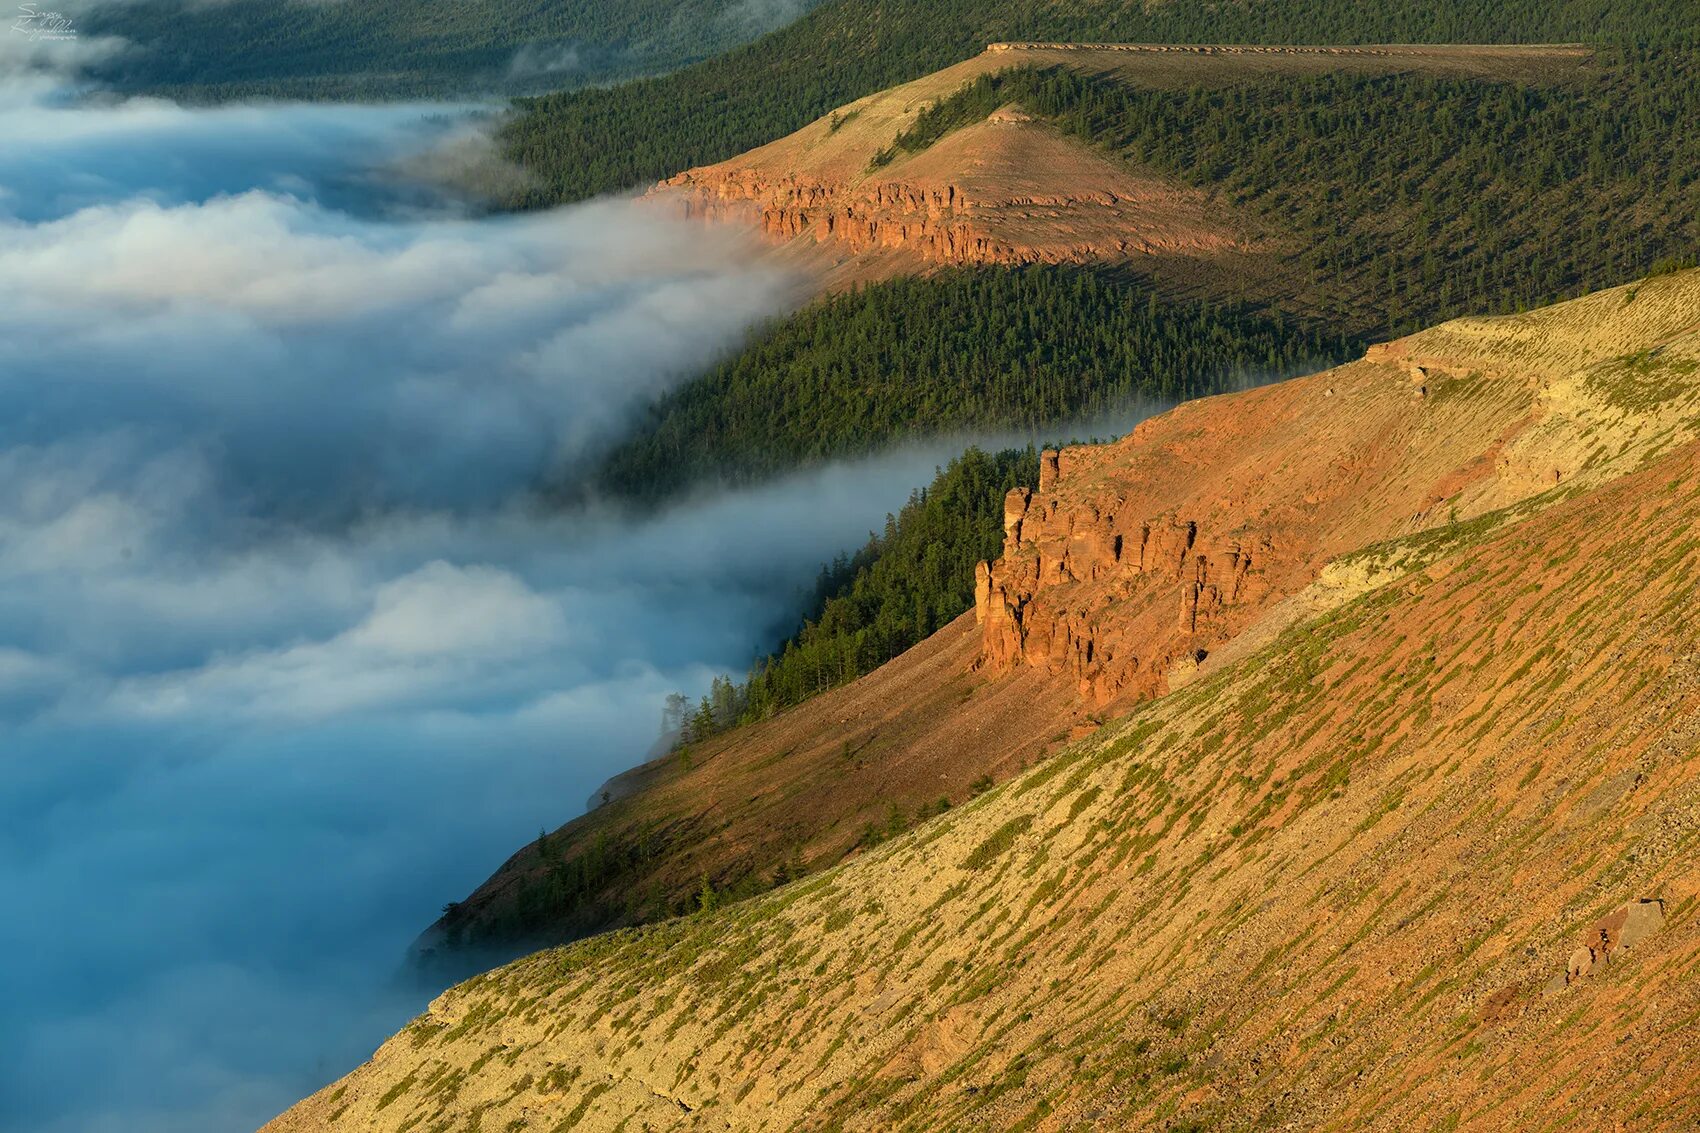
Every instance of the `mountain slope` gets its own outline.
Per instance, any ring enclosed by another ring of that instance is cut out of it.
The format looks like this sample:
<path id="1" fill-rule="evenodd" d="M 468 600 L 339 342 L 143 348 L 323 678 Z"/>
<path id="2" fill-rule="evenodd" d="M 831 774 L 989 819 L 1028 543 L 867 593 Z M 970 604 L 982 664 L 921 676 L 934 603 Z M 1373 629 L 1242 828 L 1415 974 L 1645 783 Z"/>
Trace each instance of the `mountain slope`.
<path id="1" fill-rule="evenodd" d="M 1690 274 L 1523 319 L 1450 326 L 1350 370 L 1411 393 L 1411 371 L 1440 355 L 1483 369 L 1426 404 L 1497 398 L 1494 388 L 1530 385 L 1559 408 L 1524 431 L 1586 455 L 1572 481 L 1470 522 L 1443 521 L 1376 547 L 1380 584 L 1278 630 L 1267 645 L 1143 707 L 991 793 L 832 871 L 729 908 L 540 954 L 455 988 L 354 1074 L 278 1119 L 272 1130 L 447 1128 L 939 1128 L 1688 1128 L 1700 1115 L 1692 1028 L 1700 1013 L 1697 840 L 1700 836 L 1700 605 L 1700 450 L 1695 446 L 1700 279 Z M 1155 444 L 1156 428 L 1106 451 L 1069 450 L 1035 506 Z M 1493 462 L 1458 494 L 1467 509 L 1499 501 L 1517 480 Z M 1325 448 L 1339 373 L 1290 384 L 1312 402 Z"/>
<path id="2" fill-rule="evenodd" d="M 1567 47 L 1239 46 L 997 44 L 967 62 L 838 108 L 797 133 L 720 164 L 681 172 L 651 194 L 693 215 L 744 220 L 781 246 L 783 255 L 826 269 L 828 285 L 963 264 L 1071 263 L 1132 275 L 1167 299 L 1198 298 L 1278 312 L 1305 325 L 1372 339 L 1400 334 L 1464 312 L 1519 310 L 1641 275 L 1660 261 L 1690 256 L 1700 229 L 1700 193 L 1687 173 L 1699 159 L 1700 53 Z"/>
<path id="3" fill-rule="evenodd" d="M 1145 271 L 1186 278 L 1205 272 L 1225 293 L 1247 276 L 1271 274 L 1274 243 L 1228 202 L 1158 171 L 1114 160 L 1012 103 L 1033 91 L 1037 74 L 1052 68 L 1144 90 L 1190 90 L 1345 73 L 1356 76 L 1411 74 L 1462 76 L 1488 81 L 1553 82 L 1575 77 L 1592 57 L 1587 49 L 1560 47 L 1210 47 L 1001 43 L 960 64 L 842 106 L 794 134 L 724 162 L 679 173 L 651 193 L 694 216 L 750 218 L 770 239 L 797 244 L 799 257 L 830 263 L 836 280 L 882 278 L 946 264 L 1132 263 Z M 995 75 L 1023 71 L 1022 81 L 997 83 Z"/>
<path id="4" fill-rule="evenodd" d="M 1013 493 L 1005 514 L 1009 535 L 1002 560 L 983 573 L 978 604 L 986 666 L 994 670 L 1027 664 L 1067 673 L 1098 703 L 1160 693 L 1247 632 L 1304 612 L 1307 602 L 1344 597 L 1408 566 L 1403 555 L 1373 548 L 1416 535 L 1444 548 L 1459 525 L 1507 523 L 1518 507 L 1580 491 L 1635 468 L 1697 435 L 1700 386 L 1691 380 L 1700 338 L 1700 276 L 1690 270 L 1519 316 L 1463 319 L 1371 349 L 1364 360 L 1329 372 L 1227 398 L 1193 402 L 1140 426 L 1121 444 L 1042 456 L 1039 494 Z"/>
<path id="5" fill-rule="evenodd" d="M 736 856 L 769 829 L 802 844 L 837 805 L 835 780 L 968 779 L 974 757 L 995 761 L 1102 706 L 1145 705 L 1000 788 L 824 873 L 726 908 L 541 954 L 452 990 L 365 1067 L 280 1119 L 274 1128 L 388 1128 L 469 1120 L 611 1129 L 629 1117 L 667 1128 L 912 1128 L 1156 1121 L 1213 1128 L 1340 1124 L 1373 1128 L 1565 1128 L 1602 1118 L 1667 1129 L 1700 1115 L 1684 1084 L 1698 1069 L 1684 1034 L 1699 1010 L 1693 843 L 1700 832 L 1700 664 L 1693 653 L 1700 554 L 1700 272 L 1684 272 L 1526 315 L 1449 323 L 1322 375 L 1181 407 L 1113 446 L 1068 448 L 1012 512 L 1012 541 L 987 578 L 1004 597 L 1030 563 L 1051 563 L 1011 617 L 957 625 L 870 677 L 704 750 L 702 766 L 667 770 L 617 806 L 696 798 L 701 863 Z M 1207 623 L 1174 623 L 1201 604 L 1194 560 L 1151 571 L 1137 556 L 1103 559 L 1102 521 L 1151 513 L 1162 465 L 1190 489 L 1241 515 L 1236 535 L 1274 552 L 1249 564 L 1243 594 Z M 1161 657 L 1179 651 L 1154 684 L 1097 682 L 1077 666 L 1093 657 Z M 1103 649 L 1058 651 L 1050 610 Z M 861 755 L 847 745 L 871 724 L 897 741 Z M 1397 456 L 1377 465 L 1352 456 L 1366 436 Z"/>
<path id="6" fill-rule="evenodd" d="M 1194 402 L 1143 424 L 1117 445 L 1072 447 L 1042 464 L 1039 488 L 1010 494 L 1004 557 L 982 573 L 976 625 L 964 618 L 925 644 L 847 687 L 649 766 L 644 789 L 588 814 L 515 857 L 426 937 L 429 948 L 499 947 L 563 937 L 691 906 L 704 883 L 736 897 L 837 860 L 926 816 L 942 797 L 956 805 L 1100 720 L 1229 668 L 1291 628 L 1559 502 L 1588 493 L 1700 436 L 1700 275 L 1692 270 L 1520 316 L 1457 321 L 1375 349 L 1364 361 L 1255 391 Z M 548 902 L 550 872 L 612 855 L 626 866 L 598 878 L 590 905 Z"/>

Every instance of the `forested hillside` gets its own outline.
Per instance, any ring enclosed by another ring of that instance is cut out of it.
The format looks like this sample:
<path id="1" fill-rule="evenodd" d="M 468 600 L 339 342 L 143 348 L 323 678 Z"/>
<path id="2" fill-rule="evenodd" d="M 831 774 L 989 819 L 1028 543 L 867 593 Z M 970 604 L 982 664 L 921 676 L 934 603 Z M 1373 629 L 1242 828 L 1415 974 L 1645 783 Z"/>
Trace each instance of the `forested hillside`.
<path id="1" fill-rule="evenodd" d="M 1533 85 L 1417 74 L 1266 75 L 1246 82 L 1183 90 L 1145 89 L 1060 68 L 1023 68 L 983 77 L 925 113 L 893 148 L 916 150 L 1007 103 L 1018 103 L 1072 135 L 1145 167 L 1227 195 L 1283 241 L 1285 268 L 1271 299 L 1291 314 L 1327 326 L 1383 338 L 1464 313 L 1526 309 L 1631 278 L 1692 255 L 1700 245 L 1700 58 L 1692 51 L 1607 47 L 1580 81 Z"/>
<path id="2" fill-rule="evenodd" d="M 1288 324 L 1197 304 L 1164 303 L 1147 290 L 1081 270 L 1035 267 L 957 270 L 869 285 L 818 303 L 778 323 L 745 350 L 651 406 L 638 428 L 599 465 L 600 488 L 626 500 L 650 503 L 707 483 L 752 481 L 826 459 L 861 455 L 904 440 L 960 432 L 1041 434 L 1087 418 L 1125 427 L 1144 413 L 1190 397 L 1229 390 L 1345 358 L 1350 345 Z M 1009 489 L 1037 478 L 1032 449 L 989 454 L 970 448 L 860 549 L 825 567 L 798 632 L 754 668 L 746 684 L 720 681 L 695 730 L 701 735 L 760 718 L 870 671 L 931 634 L 971 606 L 974 564 L 993 555 L 1001 537 L 1002 502 Z"/>
<path id="3" fill-rule="evenodd" d="M 504 136 L 511 152 L 542 179 L 528 203 L 541 206 L 626 189 L 693 166 L 721 160 L 799 128 L 848 101 L 963 59 L 1000 40 L 1293 43 L 1613 41 L 1693 45 L 1700 18 L 1690 0 L 1442 0 L 1365 4 L 1357 0 L 1250 0 L 1238 5 L 1179 0 L 1158 4 L 1080 0 L 1043 6 L 1009 0 L 831 0 L 794 24 L 737 50 L 663 78 L 535 99 Z"/>
<path id="4" fill-rule="evenodd" d="M 874 284 L 822 301 L 776 324 L 739 354 L 655 403 L 634 433 L 601 464 L 600 487 L 627 499 L 654 500 L 706 481 L 746 482 L 815 461 L 872 452 L 900 439 L 967 432 L 1036 434 L 1070 422 L 1230 389 L 1343 357 L 1350 343 L 1282 322 L 1200 303 L 1164 303 L 1148 290 L 1082 270 L 1037 267 L 965 269 Z"/>
<path id="5" fill-rule="evenodd" d="M 869 285 L 829 299 L 777 324 L 738 355 L 659 401 L 599 468 L 603 491 L 651 502 L 696 483 L 749 481 L 815 461 L 869 451 L 902 438 L 965 431 L 1035 435 L 1136 402 L 1168 403 L 1343 358 L 1358 344 L 1471 311 L 1514 311 L 1687 260 L 1700 239 L 1700 86 L 1693 52 L 1673 48 L 1605 47 L 1575 76 L 1540 83 L 1420 73 L 1262 71 L 1205 86 L 1153 87 L 1063 67 L 1021 68 L 984 76 L 924 112 L 870 163 L 873 169 L 916 153 L 1011 102 L 1108 155 L 1224 195 L 1278 249 L 1279 279 L 1231 281 L 1246 292 L 1223 306 L 1167 300 L 1139 281 L 1073 268 L 961 269 Z M 913 530 L 931 530 L 950 579 L 927 603 L 885 585 L 896 562 L 918 570 L 897 527 L 826 577 L 801 631 L 744 687 L 725 681 L 706 720 L 716 728 L 785 707 L 887 659 L 966 607 L 974 545 L 996 538 L 998 490 L 963 505 L 985 523 L 943 533 L 915 500 L 903 515 Z"/>
<path id="6" fill-rule="evenodd" d="M 704 59 L 750 40 L 807 10 L 814 0 L 581 0 L 568 4 L 535 5 L 507 0 L 471 0 L 453 4 L 399 0 L 148 0 L 99 6 L 77 17 L 86 34 L 123 36 L 137 47 L 107 64 L 103 77 L 119 85 L 192 99 L 414 97 L 497 92 L 522 93 L 563 89 L 658 72 Z"/>

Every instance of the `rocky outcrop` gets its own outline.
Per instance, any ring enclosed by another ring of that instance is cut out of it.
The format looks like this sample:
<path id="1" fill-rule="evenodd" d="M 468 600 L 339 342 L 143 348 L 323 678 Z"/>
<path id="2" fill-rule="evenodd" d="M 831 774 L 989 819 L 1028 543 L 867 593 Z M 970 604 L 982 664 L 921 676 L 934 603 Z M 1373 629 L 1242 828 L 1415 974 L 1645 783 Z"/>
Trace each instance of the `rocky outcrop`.
<path id="1" fill-rule="evenodd" d="M 663 184 L 688 219 L 753 221 L 764 238 L 779 244 L 806 237 L 820 244 L 836 244 L 853 257 L 880 250 L 902 249 L 914 253 L 927 264 L 942 266 L 999 265 L 1008 266 L 1089 258 L 1081 249 L 1011 241 L 986 230 L 978 214 L 984 211 L 958 185 L 931 186 L 884 181 L 851 186 L 791 176 L 773 182 L 739 171 L 706 170 L 681 173 Z M 1119 203 L 1112 194 L 1090 194 L 1079 202 L 1060 196 L 1000 202 L 1005 205 L 1067 209 L 1081 202 L 1107 207 Z M 1128 251 L 1133 245 L 1118 241 L 1115 252 Z"/>
<path id="2" fill-rule="evenodd" d="M 651 197 L 675 204 L 687 217 L 750 224 L 776 245 L 797 243 L 829 252 L 835 265 L 873 258 L 862 279 L 941 266 L 1050 264 L 1124 260 L 1135 257 L 1208 257 L 1246 250 L 1241 225 L 1202 192 L 1112 160 L 1043 124 L 1018 105 L 1004 107 L 915 151 L 895 151 L 895 142 L 924 109 L 953 93 L 982 68 L 976 62 L 853 103 L 785 138 L 721 164 L 687 170 L 654 187 Z"/>
<path id="3" fill-rule="evenodd" d="M 1157 696 L 1194 674 L 1200 663 L 1244 654 L 1240 634 L 1263 643 L 1301 612 L 1308 615 L 1392 580 L 1473 518 L 1610 480 L 1694 438 L 1700 389 L 1687 380 L 1653 386 L 1632 373 L 1637 349 L 1658 349 L 1660 364 L 1686 369 L 1700 353 L 1694 321 L 1700 273 L 1602 293 L 1522 316 L 1459 320 L 1370 349 L 1362 361 L 1241 395 L 1196 401 L 1141 424 L 1114 446 L 1082 446 L 1042 453 L 1037 486 L 1008 494 L 1002 555 L 976 572 L 976 610 L 983 671 L 996 675 L 1029 666 L 1069 678 L 1094 705 Z"/>
<path id="4" fill-rule="evenodd" d="M 1226 610 L 1260 588 L 1254 572 L 1258 550 L 1235 535 L 1202 530 L 1198 521 L 1162 508 L 1159 502 L 1126 497 L 1069 504 L 1054 497 L 1066 454 L 1048 450 L 1041 454 L 1039 492 L 1018 487 L 1006 497 L 1004 555 L 996 564 L 981 563 L 976 572 L 976 619 L 982 629 L 982 668 L 1001 674 L 1021 663 L 1072 676 L 1083 695 L 1100 702 L 1131 693 L 1142 697 L 1160 692 L 1166 672 L 1180 660 L 1201 660 Z"/>
<path id="5" fill-rule="evenodd" d="M 1644 898 L 1625 903 L 1595 923 L 1583 944 L 1574 950 L 1567 959 L 1565 971 L 1554 977 L 1547 987 L 1548 994 L 1559 991 L 1589 976 L 1601 973 L 1625 952 L 1632 950 L 1663 928 L 1665 922 L 1664 901 L 1656 898 Z"/>

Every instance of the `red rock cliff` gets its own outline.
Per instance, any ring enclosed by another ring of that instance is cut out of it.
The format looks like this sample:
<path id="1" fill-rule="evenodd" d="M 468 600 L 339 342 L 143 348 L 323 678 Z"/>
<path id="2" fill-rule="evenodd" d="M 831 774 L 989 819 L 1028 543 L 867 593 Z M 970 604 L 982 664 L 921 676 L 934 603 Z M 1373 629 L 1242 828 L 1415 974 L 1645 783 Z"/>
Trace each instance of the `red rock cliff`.
<path id="1" fill-rule="evenodd" d="M 1006 498 L 1004 555 L 996 564 L 982 564 L 977 572 L 976 616 L 982 627 L 982 666 L 1001 673 L 1023 663 L 1065 673 L 1078 681 L 1081 694 L 1096 701 L 1157 695 L 1175 663 L 1200 659 L 1225 628 L 1224 610 L 1243 603 L 1257 604 L 1270 589 L 1256 566 L 1273 548 L 1251 533 L 1214 531 L 1157 499 L 1123 495 L 1066 502 L 1053 494 L 1069 453 L 1043 452 L 1039 493 L 1017 488 Z"/>

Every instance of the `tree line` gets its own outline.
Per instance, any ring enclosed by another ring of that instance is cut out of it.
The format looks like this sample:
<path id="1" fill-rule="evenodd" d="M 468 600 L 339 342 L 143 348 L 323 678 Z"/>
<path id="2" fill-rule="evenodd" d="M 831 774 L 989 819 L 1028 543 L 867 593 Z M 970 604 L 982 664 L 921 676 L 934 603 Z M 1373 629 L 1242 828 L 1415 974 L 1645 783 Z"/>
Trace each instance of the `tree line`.
<path id="1" fill-rule="evenodd" d="M 1003 500 L 1012 487 L 1035 484 L 1039 467 L 1034 447 L 988 452 L 976 447 L 949 462 L 928 486 L 920 489 L 857 552 L 842 554 L 822 568 L 809 609 L 796 632 L 778 650 L 755 663 L 743 683 L 720 677 L 685 720 L 683 743 L 698 742 L 740 724 L 754 722 L 866 674 L 933 634 L 972 606 L 975 565 L 1000 553 Z"/>
<path id="2" fill-rule="evenodd" d="M 1218 193 L 1255 216 L 1288 245 L 1282 306 L 1296 316 L 1355 334 L 1379 337 L 1407 333 L 1454 315 L 1524 310 L 1639 277 L 1661 260 L 1692 253 L 1700 242 L 1700 60 L 1697 52 L 1632 47 L 1602 49 L 1593 66 L 1571 81 L 1541 85 L 1420 74 L 1271 75 L 1230 85 L 1182 90 L 1141 89 L 1059 68 L 1020 68 L 982 79 L 923 115 L 922 122 L 962 123 L 966 111 L 1011 101 L 1123 159 Z"/>

